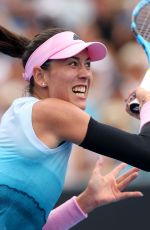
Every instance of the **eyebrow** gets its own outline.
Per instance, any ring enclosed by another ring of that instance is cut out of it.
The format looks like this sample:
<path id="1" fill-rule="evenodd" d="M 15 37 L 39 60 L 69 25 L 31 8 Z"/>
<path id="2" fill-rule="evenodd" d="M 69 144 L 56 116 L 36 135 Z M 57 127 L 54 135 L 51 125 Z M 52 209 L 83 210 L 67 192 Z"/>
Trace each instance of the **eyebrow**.
<path id="1" fill-rule="evenodd" d="M 79 62 L 80 58 L 78 57 L 74 56 L 67 59 L 72 59 L 70 58 L 78 60 Z M 89 56 L 86 60 L 86 61 L 90 61 L 90 57 Z"/>

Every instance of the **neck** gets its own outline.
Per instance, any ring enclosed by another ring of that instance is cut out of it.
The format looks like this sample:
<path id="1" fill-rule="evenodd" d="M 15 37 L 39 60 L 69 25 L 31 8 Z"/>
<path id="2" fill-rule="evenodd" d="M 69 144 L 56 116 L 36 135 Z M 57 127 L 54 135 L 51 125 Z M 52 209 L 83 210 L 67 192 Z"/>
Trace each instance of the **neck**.
<path id="1" fill-rule="evenodd" d="M 44 99 L 49 97 L 47 88 L 40 88 L 42 87 L 38 88 L 39 89 L 36 88 L 34 89 L 33 96 L 39 99 Z"/>

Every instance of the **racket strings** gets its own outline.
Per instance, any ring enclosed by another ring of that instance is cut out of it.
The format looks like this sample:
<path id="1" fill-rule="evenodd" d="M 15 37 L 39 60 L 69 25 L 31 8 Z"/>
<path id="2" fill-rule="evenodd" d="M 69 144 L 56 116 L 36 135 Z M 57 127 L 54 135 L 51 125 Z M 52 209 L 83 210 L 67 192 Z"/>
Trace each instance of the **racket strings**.
<path id="1" fill-rule="evenodd" d="M 145 5 L 140 11 L 136 18 L 137 30 L 138 32 L 143 38 L 149 42 L 150 42 L 150 3 L 149 3 Z"/>

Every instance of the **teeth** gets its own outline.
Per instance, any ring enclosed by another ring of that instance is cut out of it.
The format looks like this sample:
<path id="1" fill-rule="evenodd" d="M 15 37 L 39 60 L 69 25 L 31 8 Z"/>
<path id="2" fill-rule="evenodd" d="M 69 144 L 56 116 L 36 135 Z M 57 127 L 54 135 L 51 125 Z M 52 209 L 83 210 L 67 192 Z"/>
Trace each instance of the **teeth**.
<path id="1" fill-rule="evenodd" d="M 76 86 L 78 87 L 73 87 L 72 91 L 73 89 L 73 92 L 78 93 L 85 93 L 86 91 L 86 87 L 84 86 Z"/>
<path id="2" fill-rule="evenodd" d="M 75 93 L 76 96 L 84 97 L 84 93 Z"/>

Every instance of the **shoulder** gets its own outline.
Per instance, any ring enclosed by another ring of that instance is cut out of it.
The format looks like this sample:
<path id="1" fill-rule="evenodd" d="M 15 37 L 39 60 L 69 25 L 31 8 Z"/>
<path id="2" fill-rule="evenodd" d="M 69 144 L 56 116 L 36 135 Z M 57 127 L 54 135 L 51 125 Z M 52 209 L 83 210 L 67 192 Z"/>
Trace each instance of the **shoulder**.
<path id="1" fill-rule="evenodd" d="M 27 107 L 32 107 L 32 105 L 36 103 L 38 101 L 40 101 L 36 98 L 34 97 L 20 97 L 22 98 L 18 98 L 14 100 L 10 108 L 12 108 L 16 110 L 16 111 L 20 111 L 18 110 L 23 109 Z"/>
<path id="2" fill-rule="evenodd" d="M 53 133 L 58 137 L 61 139 L 65 140 L 69 140 L 73 142 L 78 142 L 78 138 L 80 142 L 80 139 L 79 134 L 80 132 L 82 137 L 82 132 L 85 133 L 86 128 L 87 130 L 87 125 L 89 121 L 89 115 L 76 106 L 69 102 L 58 99 L 52 98 L 48 98 L 50 99 L 45 99 L 39 101 L 33 105 L 32 116 L 32 120 L 34 124 L 39 126 L 40 123 L 41 127 Z"/>
<path id="3" fill-rule="evenodd" d="M 43 118 L 54 119 L 65 118 L 69 119 L 71 117 L 75 114 L 75 116 L 86 116 L 86 113 L 79 108 L 73 104 L 69 102 L 59 99 L 52 98 L 48 98 L 48 99 L 41 100 L 34 104 L 33 107 L 33 112 L 35 115 L 35 116 L 39 117 L 39 119 L 43 117 Z"/>
<path id="4" fill-rule="evenodd" d="M 32 113 L 32 108 L 34 104 L 35 103 L 39 100 L 33 97 L 20 97 L 22 98 L 18 98 L 14 100 L 10 106 L 3 115 L 3 120 L 7 115 L 7 117 L 9 116 L 13 116 L 13 118 L 16 117 L 21 116 L 25 114 L 29 114 L 30 110 Z"/>

